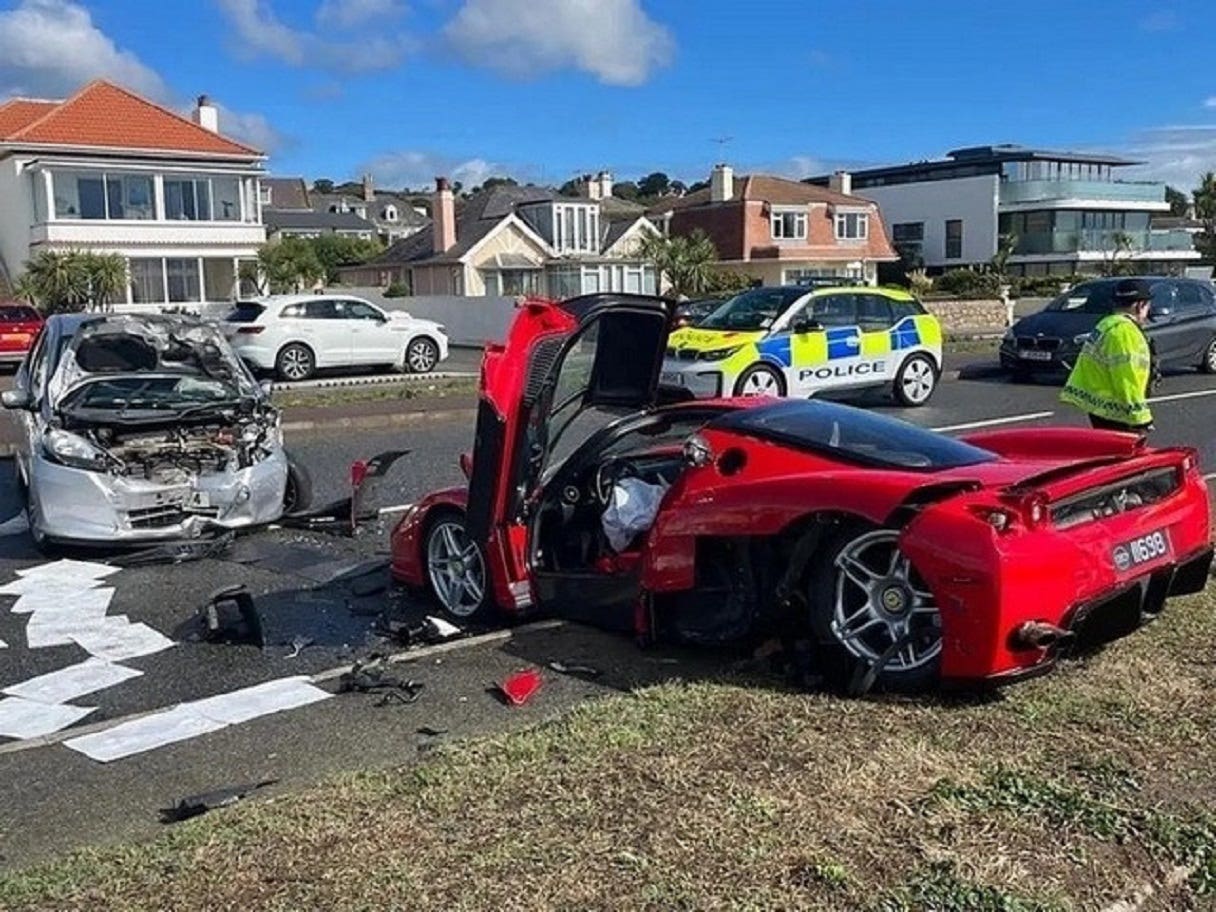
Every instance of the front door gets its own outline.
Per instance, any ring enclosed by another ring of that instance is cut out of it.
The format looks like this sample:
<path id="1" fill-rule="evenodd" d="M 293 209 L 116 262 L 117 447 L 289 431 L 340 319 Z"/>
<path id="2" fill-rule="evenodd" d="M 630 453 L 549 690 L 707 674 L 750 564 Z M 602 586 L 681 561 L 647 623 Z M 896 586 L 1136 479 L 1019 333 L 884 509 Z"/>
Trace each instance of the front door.
<path id="1" fill-rule="evenodd" d="M 366 302 L 357 300 L 348 300 L 344 302 L 351 333 L 351 359 L 354 364 L 394 364 L 402 360 L 404 347 L 403 336 L 392 332 L 392 325 L 387 315 Z"/>

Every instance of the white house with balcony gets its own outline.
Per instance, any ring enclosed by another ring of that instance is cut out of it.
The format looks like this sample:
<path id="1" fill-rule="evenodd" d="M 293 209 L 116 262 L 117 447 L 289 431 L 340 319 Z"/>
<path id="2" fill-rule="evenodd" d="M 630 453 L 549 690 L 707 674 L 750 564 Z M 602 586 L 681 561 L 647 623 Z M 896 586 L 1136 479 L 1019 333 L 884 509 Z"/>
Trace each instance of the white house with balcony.
<path id="1" fill-rule="evenodd" d="M 850 174 L 851 193 L 877 202 L 891 231 L 893 243 L 906 260 L 923 265 L 931 273 L 990 262 L 1003 235 L 1016 239 L 1007 269 L 1011 275 L 1068 275 L 1097 272 L 1111 260 L 1133 261 L 1138 271 L 1149 273 L 1178 273 L 1201 257 L 1187 231 L 1151 229 L 1152 214 L 1168 212 L 1164 183 L 1117 179 L 1118 170 L 1139 163 L 1112 156 L 1039 150 L 1013 145 L 995 145 L 953 150 L 943 159 L 858 171 Z M 812 180 L 825 186 L 831 178 L 824 176 Z"/>
<path id="2" fill-rule="evenodd" d="M 130 280 L 124 299 L 113 302 L 116 306 L 197 305 L 229 301 L 237 293 L 241 262 L 255 260 L 258 248 L 266 240 L 261 211 L 259 183 L 266 159 L 262 153 L 220 134 L 217 109 L 203 96 L 188 119 L 115 85 L 98 80 L 64 101 L 12 99 L 0 105 L 0 276 L 14 280 L 23 272 L 25 262 L 43 250 L 80 250 L 118 254 L 127 260 Z"/>

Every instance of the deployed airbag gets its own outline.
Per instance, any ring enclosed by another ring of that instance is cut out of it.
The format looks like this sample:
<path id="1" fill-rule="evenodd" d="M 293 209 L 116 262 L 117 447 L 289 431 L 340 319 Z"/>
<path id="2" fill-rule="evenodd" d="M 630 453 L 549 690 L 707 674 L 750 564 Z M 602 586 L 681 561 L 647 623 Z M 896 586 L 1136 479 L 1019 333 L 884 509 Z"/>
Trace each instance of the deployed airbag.
<path id="1" fill-rule="evenodd" d="M 624 551 L 638 534 L 647 530 L 652 526 L 668 486 L 663 484 L 652 484 L 635 477 L 619 479 L 613 486 L 609 503 L 602 515 L 602 526 L 611 548 L 618 553 Z"/>

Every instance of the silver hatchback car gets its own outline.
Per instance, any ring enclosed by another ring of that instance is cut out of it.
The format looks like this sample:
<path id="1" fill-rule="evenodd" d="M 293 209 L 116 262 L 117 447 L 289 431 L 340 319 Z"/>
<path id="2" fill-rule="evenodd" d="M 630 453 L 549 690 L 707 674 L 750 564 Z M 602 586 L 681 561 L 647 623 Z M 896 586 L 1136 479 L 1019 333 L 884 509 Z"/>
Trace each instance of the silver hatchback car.
<path id="1" fill-rule="evenodd" d="M 216 327 L 189 317 L 170 315 L 52 315 L 16 374 L 14 388 L 0 397 L 21 427 L 16 464 L 26 492 L 30 527 L 36 542 L 118 544 L 195 538 L 208 532 L 266 524 L 305 504 L 309 494 L 307 476 L 290 461 L 284 449 L 278 411 Z"/>

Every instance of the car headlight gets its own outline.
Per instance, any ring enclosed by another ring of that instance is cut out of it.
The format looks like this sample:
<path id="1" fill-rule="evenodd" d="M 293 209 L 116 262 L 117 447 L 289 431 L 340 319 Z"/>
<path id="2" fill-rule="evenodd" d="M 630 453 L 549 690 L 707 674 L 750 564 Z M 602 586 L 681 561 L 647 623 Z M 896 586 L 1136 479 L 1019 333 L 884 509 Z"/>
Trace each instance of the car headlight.
<path id="1" fill-rule="evenodd" d="M 43 436 L 43 447 L 46 454 L 54 461 L 66 466 L 85 470 L 100 471 L 107 467 L 107 454 L 84 438 L 78 435 L 58 429 L 49 429 Z"/>
<path id="2" fill-rule="evenodd" d="M 698 353 L 697 360 L 706 361 L 716 361 L 726 359 L 741 349 L 741 345 Z"/>
<path id="3" fill-rule="evenodd" d="M 1073 344 L 1077 345 L 1081 345 L 1085 343 L 1090 337 L 1092 333 L 1087 333 L 1074 336 L 1072 340 Z"/>

